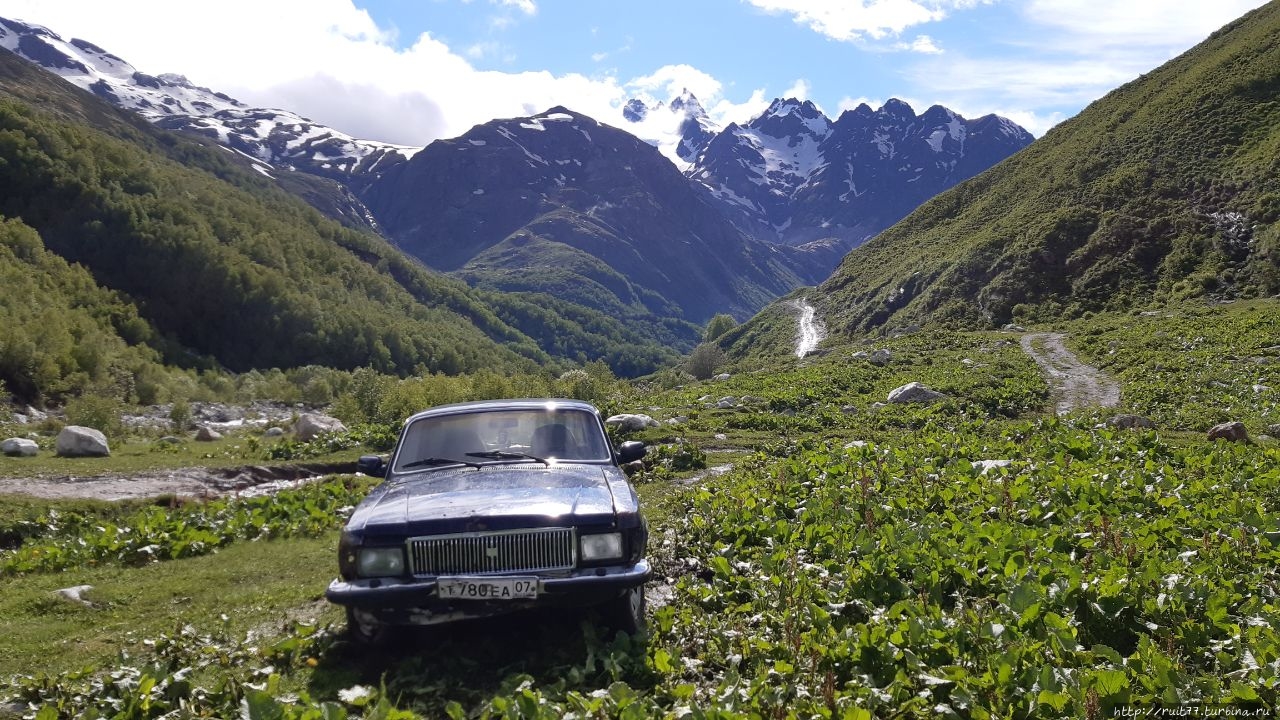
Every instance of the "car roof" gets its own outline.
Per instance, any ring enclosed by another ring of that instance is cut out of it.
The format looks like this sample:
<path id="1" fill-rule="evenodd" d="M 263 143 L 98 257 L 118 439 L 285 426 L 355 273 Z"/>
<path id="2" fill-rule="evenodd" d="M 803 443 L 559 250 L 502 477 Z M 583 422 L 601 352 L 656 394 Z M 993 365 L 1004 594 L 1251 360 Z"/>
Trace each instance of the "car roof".
<path id="1" fill-rule="evenodd" d="M 560 398 L 523 398 L 519 399 L 500 399 L 455 403 L 437 406 L 416 413 L 405 420 L 406 424 L 421 418 L 440 415 L 503 410 L 530 410 L 535 409 L 583 411 L 599 415 L 598 409 L 590 403 L 580 400 Z"/>

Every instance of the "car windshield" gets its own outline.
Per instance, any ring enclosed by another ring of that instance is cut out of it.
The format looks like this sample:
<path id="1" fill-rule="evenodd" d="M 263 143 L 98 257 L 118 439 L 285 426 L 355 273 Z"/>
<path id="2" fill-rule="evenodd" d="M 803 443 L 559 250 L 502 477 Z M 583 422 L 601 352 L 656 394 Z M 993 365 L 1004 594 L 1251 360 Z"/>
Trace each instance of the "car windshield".
<path id="1" fill-rule="evenodd" d="M 397 472 L 444 466 L 454 463 L 465 464 L 523 461 L 607 461 L 611 457 L 606 438 L 596 416 L 586 411 L 548 407 L 521 409 L 506 409 L 447 414 L 420 418 L 406 427 L 393 469 Z"/>

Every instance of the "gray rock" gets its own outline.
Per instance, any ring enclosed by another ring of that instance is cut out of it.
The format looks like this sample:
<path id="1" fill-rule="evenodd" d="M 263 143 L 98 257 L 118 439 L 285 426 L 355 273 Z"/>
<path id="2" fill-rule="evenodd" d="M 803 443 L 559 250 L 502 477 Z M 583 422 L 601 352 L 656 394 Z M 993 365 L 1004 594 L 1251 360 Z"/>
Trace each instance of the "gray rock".
<path id="1" fill-rule="evenodd" d="M 17 424 L 25 424 L 29 422 L 28 416 L 18 413 L 13 413 L 12 417 L 13 419 L 12 421 Z"/>
<path id="2" fill-rule="evenodd" d="M 175 436 L 165 436 L 158 439 L 156 443 L 163 444 L 180 444 L 184 441 L 180 438 Z"/>
<path id="3" fill-rule="evenodd" d="M 1009 332 L 1026 332 L 1025 328 L 1016 324 L 1010 323 L 1005 325 L 1002 329 L 1002 331 Z"/>
<path id="4" fill-rule="evenodd" d="M 1252 389 L 1255 394 L 1258 394 L 1270 391 L 1272 388 L 1269 386 L 1260 383 L 1252 385 Z"/>
<path id="5" fill-rule="evenodd" d="M 206 442 L 212 442 L 222 439 L 222 434 L 202 425 L 196 432 L 195 437 L 195 441 Z"/>
<path id="6" fill-rule="evenodd" d="M 882 408 L 887 406 L 887 403 L 881 402 L 874 402 L 869 406 L 869 410 L 873 412 L 877 412 Z"/>
<path id="7" fill-rule="evenodd" d="M 280 437 L 285 434 L 283 429 L 279 427 L 273 426 L 274 427 L 267 428 L 263 435 L 266 437 Z"/>
<path id="8" fill-rule="evenodd" d="M 716 407 L 719 409 L 731 409 L 735 407 L 735 402 L 734 404 L 733 398 L 723 398 L 716 402 Z"/>
<path id="9" fill-rule="evenodd" d="M 864 360 L 870 358 L 870 353 L 866 351 L 860 351 L 853 353 L 850 357 L 855 360 Z"/>
<path id="10" fill-rule="evenodd" d="M 712 379 L 716 381 L 724 381 L 730 379 L 731 375 L 728 373 L 722 373 L 714 376 Z"/>
<path id="11" fill-rule="evenodd" d="M 1121 414 L 1109 419 L 1108 424 L 1114 427 L 1122 429 L 1153 429 L 1155 426 L 1154 422 L 1147 418 L 1142 416 L 1129 414 Z"/>
<path id="12" fill-rule="evenodd" d="M 93 589 L 92 585 L 80 585 L 56 590 L 55 595 L 61 599 L 80 604 L 89 607 L 94 607 L 94 604 L 83 597 L 83 594 Z"/>
<path id="13" fill-rule="evenodd" d="M 345 432 L 347 429 L 341 421 L 332 417 L 316 413 L 304 413 L 299 418 L 294 428 L 295 434 L 299 440 L 304 442 L 312 440 L 324 433 L 339 432 Z"/>
<path id="14" fill-rule="evenodd" d="M 1267 431 L 1270 435 L 1280 437 L 1280 424 L 1272 424 L 1267 426 Z"/>
<path id="15" fill-rule="evenodd" d="M 62 457 L 101 457 L 110 455 L 110 449 L 104 434 L 96 429 L 80 426 L 66 426 L 59 433 L 55 441 L 56 455 Z"/>
<path id="16" fill-rule="evenodd" d="M 871 364 L 878 366 L 882 366 L 886 365 L 893 360 L 893 353 L 887 349 L 878 349 L 871 353 L 868 360 Z"/>
<path id="17" fill-rule="evenodd" d="M 979 460 L 972 463 L 973 467 L 980 468 L 980 475 L 987 475 L 991 470 L 1010 466 L 1013 460 L 1003 459 L 994 459 L 992 460 Z"/>
<path id="18" fill-rule="evenodd" d="M 697 402 L 702 403 L 707 403 L 712 401 L 713 397 L 710 395 L 703 395 L 697 399 Z"/>
<path id="19" fill-rule="evenodd" d="M 666 425 L 677 425 L 682 424 L 688 422 L 688 416 L 677 416 L 666 420 Z"/>
<path id="20" fill-rule="evenodd" d="M 1208 432 L 1206 437 L 1210 440 L 1226 440 L 1234 442 L 1244 442 L 1248 440 L 1247 432 L 1243 423 L 1237 421 L 1235 422 L 1222 423 L 1213 427 Z"/>
<path id="21" fill-rule="evenodd" d="M 38 454 L 38 444 L 32 440 L 23 438 L 9 438 L 0 443 L 0 452 L 7 456 L 18 457 L 31 457 Z"/>
<path id="22" fill-rule="evenodd" d="M 931 403 L 947 398 L 945 394 L 933 390 L 918 382 L 912 382 L 894 389 L 886 398 L 889 403 Z"/>
<path id="23" fill-rule="evenodd" d="M 33 407 L 28 405 L 24 413 L 29 418 L 31 422 L 41 422 L 48 419 L 48 414 Z"/>
<path id="24" fill-rule="evenodd" d="M 722 440 L 727 440 L 727 435 L 723 433 L 717 433 L 714 435 L 714 439 L 724 441 Z"/>
<path id="25" fill-rule="evenodd" d="M 648 427 L 660 427 L 659 423 L 648 415 L 642 414 L 619 414 L 607 418 L 605 422 L 609 425 L 617 425 L 619 429 L 625 432 L 632 432 L 641 430 Z"/>
<path id="26" fill-rule="evenodd" d="M 859 440 L 855 440 L 847 443 L 843 446 L 843 449 L 855 449 L 865 447 L 870 444 L 866 441 Z"/>
<path id="27" fill-rule="evenodd" d="M 844 414 L 856 414 L 858 410 L 856 406 L 852 405 L 843 405 L 840 411 Z"/>

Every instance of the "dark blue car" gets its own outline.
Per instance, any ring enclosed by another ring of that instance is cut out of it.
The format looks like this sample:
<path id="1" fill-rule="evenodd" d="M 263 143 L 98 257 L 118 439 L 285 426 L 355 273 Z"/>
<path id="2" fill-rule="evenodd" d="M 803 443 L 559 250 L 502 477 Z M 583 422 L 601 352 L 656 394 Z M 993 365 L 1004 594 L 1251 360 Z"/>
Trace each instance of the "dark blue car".
<path id="1" fill-rule="evenodd" d="M 482 401 L 436 407 L 408 418 L 388 462 L 377 456 L 361 457 L 360 471 L 385 478 L 357 508 L 344 529 L 339 549 L 339 577 L 330 584 L 325 597 L 346 607 L 350 636 L 362 642 L 376 641 L 388 627 L 435 624 L 549 605 L 600 606 L 605 619 L 617 629 L 634 634 L 644 623 L 644 584 L 652 574 L 646 558 L 647 528 L 634 490 L 618 465 L 644 457 L 644 444 L 630 441 L 615 449 L 609 441 L 599 411 L 587 402 L 558 399 Z"/>

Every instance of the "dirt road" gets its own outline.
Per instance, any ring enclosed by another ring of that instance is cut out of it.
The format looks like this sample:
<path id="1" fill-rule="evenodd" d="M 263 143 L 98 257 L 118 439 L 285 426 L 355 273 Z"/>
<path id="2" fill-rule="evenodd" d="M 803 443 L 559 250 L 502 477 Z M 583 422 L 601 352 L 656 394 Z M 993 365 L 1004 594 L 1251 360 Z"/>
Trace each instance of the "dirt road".
<path id="1" fill-rule="evenodd" d="M 1040 367 L 1056 399 L 1056 410 L 1058 414 L 1063 414 L 1085 407 L 1114 407 L 1120 403 L 1120 386 L 1105 373 L 1096 368 L 1083 363 L 1062 344 L 1066 335 L 1059 333 L 1028 333 L 1021 337 L 1021 347 Z"/>
<path id="2" fill-rule="evenodd" d="M 110 501 L 147 498 L 168 495 L 201 498 L 212 498 L 236 494 L 242 496 L 268 494 L 320 478 L 326 474 L 354 471 L 354 466 L 348 463 L 338 464 L 303 464 L 268 467 L 264 466 L 247 466 L 231 468 L 181 468 L 133 473 L 128 476 L 106 475 L 79 477 L 0 478 L 0 494 L 18 493 L 43 498 L 85 498 Z"/>

